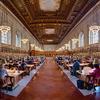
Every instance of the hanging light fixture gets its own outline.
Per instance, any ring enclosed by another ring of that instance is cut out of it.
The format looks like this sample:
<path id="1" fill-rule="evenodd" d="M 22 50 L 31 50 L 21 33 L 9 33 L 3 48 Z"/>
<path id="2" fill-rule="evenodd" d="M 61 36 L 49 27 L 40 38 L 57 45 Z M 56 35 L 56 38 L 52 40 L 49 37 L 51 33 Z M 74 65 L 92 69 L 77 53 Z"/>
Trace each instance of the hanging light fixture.
<path id="1" fill-rule="evenodd" d="M 96 25 L 92 25 L 94 26 L 90 26 L 89 29 L 90 31 L 94 32 L 98 32 L 100 30 L 100 26 Z"/>
<path id="2" fill-rule="evenodd" d="M 89 30 L 95 33 L 99 32 L 100 28 L 100 26 L 98 22 L 98 17 L 99 19 L 98 14 L 98 13 L 94 11 L 93 10 L 94 15 L 93 13 L 93 22 L 91 26 L 90 25 Z"/>
<path id="3" fill-rule="evenodd" d="M 70 48 L 69 47 L 69 44 L 65 44 L 66 49 Z"/>
<path id="4" fill-rule="evenodd" d="M 31 47 L 34 47 L 36 45 L 32 44 L 31 43 Z"/>
<path id="5" fill-rule="evenodd" d="M 20 40 L 25 44 L 28 42 L 28 39 L 25 38 L 25 39 Z"/>
<path id="6" fill-rule="evenodd" d="M 0 25 L 0 30 L 2 33 L 6 33 L 11 30 L 11 27 L 2 25 L 1 27 Z"/>
<path id="7" fill-rule="evenodd" d="M 76 43 L 79 41 L 78 39 L 74 38 L 71 40 Z"/>
<path id="8" fill-rule="evenodd" d="M 2 11 L 1 19 L 1 23 L 0 28 L 1 33 L 6 33 L 11 30 L 11 27 L 6 24 L 8 24 L 8 20 L 7 13 L 4 11 Z"/>
<path id="9" fill-rule="evenodd" d="M 31 47 L 34 47 L 36 45 L 32 44 L 31 43 Z"/>

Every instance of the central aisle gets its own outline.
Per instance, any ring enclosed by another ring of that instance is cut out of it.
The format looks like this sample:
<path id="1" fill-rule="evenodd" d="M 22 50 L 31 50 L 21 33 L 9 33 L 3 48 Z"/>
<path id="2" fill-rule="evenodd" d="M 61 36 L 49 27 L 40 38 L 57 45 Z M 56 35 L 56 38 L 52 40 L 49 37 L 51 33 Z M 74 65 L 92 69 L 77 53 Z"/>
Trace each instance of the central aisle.
<path id="1" fill-rule="evenodd" d="M 87 98 L 82 95 L 74 86 L 69 80 L 66 76 L 66 79 L 63 74 L 62 76 L 60 69 L 59 71 L 58 68 L 55 62 L 52 58 L 47 58 L 46 62 L 42 68 L 41 68 L 39 72 L 40 72 L 36 79 L 34 80 L 33 78 L 32 80 L 22 92 L 17 98 L 13 97 L 11 97 L 7 96 L 6 99 L 3 98 L 3 100 L 90 100 L 94 100 L 93 96 L 88 96 Z"/>

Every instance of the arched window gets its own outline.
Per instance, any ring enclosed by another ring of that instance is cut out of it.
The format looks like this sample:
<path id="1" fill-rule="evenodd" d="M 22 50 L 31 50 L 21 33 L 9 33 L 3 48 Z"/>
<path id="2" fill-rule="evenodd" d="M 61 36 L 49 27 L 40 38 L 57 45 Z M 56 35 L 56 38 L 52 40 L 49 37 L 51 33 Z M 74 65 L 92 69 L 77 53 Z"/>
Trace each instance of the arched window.
<path id="1" fill-rule="evenodd" d="M 21 47 L 21 35 L 20 34 L 16 34 L 16 47 Z"/>
<path id="2" fill-rule="evenodd" d="M 74 42 L 73 38 L 72 41 L 72 49 L 75 49 L 76 47 L 76 42 Z"/>
<path id="3" fill-rule="evenodd" d="M 84 34 L 81 32 L 79 35 L 79 47 L 84 47 Z"/>
<path id="4" fill-rule="evenodd" d="M 1 43 L 7 44 L 11 44 L 11 30 L 7 31 L 9 32 L 5 32 L 1 31 Z"/>
<path id="5" fill-rule="evenodd" d="M 92 44 L 100 42 L 99 41 L 99 30 L 96 28 L 98 27 L 92 26 L 89 28 L 89 44 Z"/>
<path id="6" fill-rule="evenodd" d="M 68 50 L 71 50 L 71 41 L 69 41 L 68 43 L 69 47 L 68 45 Z"/>

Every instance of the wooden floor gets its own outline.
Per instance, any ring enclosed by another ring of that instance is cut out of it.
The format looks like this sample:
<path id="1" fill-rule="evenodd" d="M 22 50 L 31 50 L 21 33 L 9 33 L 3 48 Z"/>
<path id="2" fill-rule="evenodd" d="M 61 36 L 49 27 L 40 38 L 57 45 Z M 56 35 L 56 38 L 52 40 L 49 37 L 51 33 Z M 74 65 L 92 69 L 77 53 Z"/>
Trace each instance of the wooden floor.
<path id="1" fill-rule="evenodd" d="M 27 86 L 21 93 L 18 97 L 12 97 L 5 95 L 1 97 L 3 98 L 0 98 L 0 100 L 100 100 L 100 93 L 92 95 L 90 95 L 85 97 L 79 92 L 77 88 L 75 88 L 73 84 L 72 84 L 68 78 L 61 74 L 61 71 L 60 71 L 52 58 L 47 58 L 46 62 L 44 66 L 45 67 L 42 67 L 38 76 L 35 80 L 32 79 L 30 83 Z"/>

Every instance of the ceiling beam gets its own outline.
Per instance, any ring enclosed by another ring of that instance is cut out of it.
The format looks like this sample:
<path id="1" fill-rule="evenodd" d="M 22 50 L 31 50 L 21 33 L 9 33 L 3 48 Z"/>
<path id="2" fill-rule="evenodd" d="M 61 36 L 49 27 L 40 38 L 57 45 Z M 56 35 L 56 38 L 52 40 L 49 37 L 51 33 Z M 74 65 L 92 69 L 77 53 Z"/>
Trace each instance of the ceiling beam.
<path id="1" fill-rule="evenodd" d="M 66 20 L 69 19 L 69 18 L 71 15 L 76 5 L 79 0 L 71 0 L 71 4 L 69 8 L 69 13 L 65 13 L 66 17 L 67 16 L 66 19 Z M 67 14 L 67 15 L 66 15 L 66 14 Z"/>
<path id="2" fill-rule="evenodd" d="M 86 13 L 87 12 L 100 0 L 94 0 L 96 1 L 92 0 L 88 0 L 88 1 L 83 9 L 78 13 L 77 18 L 76 16 L 72 23 L 68 28 L 68 31 L 67 29 L 65 36 L 64 34 L 61 40 L 62 41 L 66 35 L 66 33 L 67 35 L 70 31 L 78 22 Z"/>
<path id="3" fill-rule="evenodd" d="M 28 3 L 29 3 L 28 0 L 21 0 L 22 4 L 23 2 L 24 7 L 28 14 L 31 20 L 31 23 L 33 19 L 31 13 L 29 12 Z"/>
<path id="4" fill-rule="evenodd" d="M 34 20 L 34 22 L 32 23 L 30 23 L 30 25 L 43 24 L 59 24 L 57 25 L 62 24 L 63 24 L 67 25 L 65 24 L 69 25 L 71 24 L 65 21 L 67 20 L 54 19 L 49 20 L 51 19 L 47 20 L 48 19 L 41 19 L 43 20 L 39 19 L 38 20 Z"/>
<path id="5" fill-rule="evenodd" d="M 1 0 L 1 1 L 4 5 L 10 9 L 10 11 L 12 11 L 15 16 L 21 21 L 30 32 L 31 33 L 32 33 L 35 38 L 39 41 L 39 40 L 37 36 L 33 34 L 33 32 L 24 18 L 20 12 L 16 7 L 11 0 Z"/>

